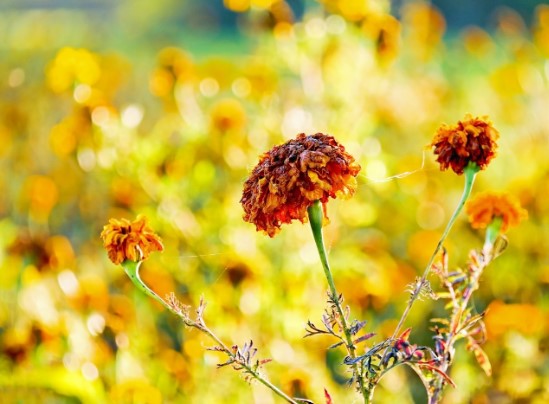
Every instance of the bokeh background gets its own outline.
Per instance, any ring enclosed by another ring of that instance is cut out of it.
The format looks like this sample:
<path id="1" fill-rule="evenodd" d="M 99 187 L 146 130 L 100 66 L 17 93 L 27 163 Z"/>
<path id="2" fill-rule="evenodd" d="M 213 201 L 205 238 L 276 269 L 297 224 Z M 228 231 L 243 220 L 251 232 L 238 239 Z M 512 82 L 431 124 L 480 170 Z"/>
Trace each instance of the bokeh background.
<path id="1" fill-rule="evenodd" d="M 200 333 L 187 329 L 161 307 L 134 289 L 121 268 L 109 262 L 98 235 L 109 218 L 145 214 L 165 242 L 165 252 L 152 256 L 143 266 L 143 277 L 160 295 L 174 290 L 183 302 L 196 306 L 202 295 L 208 302 L 206 321 L 227 344 L 242 344 L 253 338 L 261 357 L 273 359 L 264 372 L 290 394 L 322 402 L 325 387 L 337 403 L 359 402 L 347 384 L 342 353 L 325 349 L 332 342 L 324 338 L 303 338 L 306 320 L 318 321 L 323 311 L 326 286 L 308 225 L 292 224 L 271 240 L 241 220 L 240 188 L 262 152 L 300 133 L 326 132 L 335 136 L 362 164 L 358 193 L 350 200 L 329 202 L 330 224 L 325 231 L 336 281 L 355 317 L 368 320 L 367 330 L 378 333 L 373 342 L 390 335 L 406 302 L 405 286 L 421 273 L 461 193 L 463 179 L 450 172 L 440 172 L 426 146 L 441 122 L 453 123 L 467 114 L 488 115 L 501 134 L 498 157 L 479 175 L 473 193 L 486 190 L 505 191 L 519 197 L 530 218 L 508 234 L 510 247 L 487 271 L 474 301 L 479 312 L 488 308 L 486 349 L 495 372 L 488 378 L 463 346 L 459 346 L 451 375 L 459 387 L 447 390 L 446 403 L 540 403 L 549 401 L 549 158 L 549 6 L 536 1 L 489 2 L 338 0 L 310 1 L 256 0 L 195 1 L 3 0 L 0 5 L 0 398 L 2 403 L 280 403 L 260 384 L 247 385 L 239 373 L 214 366 L 225 358 L 205 349 L 213 344 Z M 421 403 L 426 397 L 414 373 L 404 368 L 389 373 L 377 391 L 377 402 Z M 469 249 L 481 247 L 483 235 L 470 229 L 463 215 L 446 243 L 452 266 L 464 265 Z M 445 315 L 442 302 L 422 301 L 415 306 L 409 319 L 414 343 L 432 344 L 429 318 Z"/>

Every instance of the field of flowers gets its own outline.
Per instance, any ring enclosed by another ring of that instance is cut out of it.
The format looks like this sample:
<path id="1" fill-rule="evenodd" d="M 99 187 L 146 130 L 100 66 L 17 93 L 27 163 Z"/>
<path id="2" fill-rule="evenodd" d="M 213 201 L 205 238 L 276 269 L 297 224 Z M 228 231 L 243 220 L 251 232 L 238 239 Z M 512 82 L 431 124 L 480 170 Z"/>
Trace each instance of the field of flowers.
<path id="1" fill-rule="evenodd" d="M 140 272 L 144 282 L 162 298 L 171 292 L 194 313 L 203 297 L 205 322 L 226 345 L 242 347 L 252 340 L 259 359 L 272 359 L 261 367 L 262 374 L 289 396 L 334 403 L 363 402 L 352 384 L 343 348 L 327 349 L 335 341 L 323 335 L 304 338 L 308 319 L 318 325 L 326 307 L 327 285 L 309 225 L 293 221 L 271 237 L 243 220 L 243 186 L 264 153 L 302 133 L 332 135 L 361 166 L 352 198 L 329 199 L 324 237 L 335 283 L 353 317 L 365 321 L 364 333 L 376 333 L 358 346 L 358 353 L 391 336 L 409 299 L 410 286 L 423 272 L 462 194 L 464 176 L 440 169 L 430 144 L 442 123 L 453 125 L 468 115 L 489 120 L 499 133 L 496 157 L 477 175 L 471 197 L 487 191 L 509 194 L 528 212 L 528 218 L 507 231 L 508 248 L 484 271 L 471 302 L 474 313 L 484 313 L 485 337 L 481 344 L 491 366 L 459 341 L 448 374 L 456 387 L 445 387 L 443 403 L 548 403 L 549 397 L 549 5 L 538 5 L 530 25 L 510 8 L 497 11 L 491 31 L 472 26 L 448 36 L 444 16 L 427 2 L 409 2 L 391 11 L 386 1 L 327 0 L 307 3 L 302 16 L 296 16 L 286 0 L 225 0 L 226 12 L 238 21 L 236 31 L 208 33 L 209 15 L 181 16 L 191 29 L 162 23 L 183 15 L 189 3 L 136 1 L 99 9 L 0 9 L 0 403 L 276 403 L 284 401 L 265 386 L 228 366 L 217 367 L 228 359 L 210 337 L 183 322 L 133 285 L 121 266 L 111 263 L 100 236 L 110 218 L 134 220 L 141 214 L 162 240 L 163 252 L 151 251 Z M 381 380 L 373 402 L 424 403 L 428 398 L 419 377 L 407 366 L 398 366 Z M 426 295 L 416 302 L 401 331 L 411 326 L 410 342 L 434 348 L 434 318 L 446 317 L 445 300 Z M 483 248 L 484 230 L 472 228 L 464 212 L 459 215 L 444 246 L 449 268 L 465 267 L 470 250 Z M 433 273 L 428 277 L 435 293 L 443 288 Z"/>

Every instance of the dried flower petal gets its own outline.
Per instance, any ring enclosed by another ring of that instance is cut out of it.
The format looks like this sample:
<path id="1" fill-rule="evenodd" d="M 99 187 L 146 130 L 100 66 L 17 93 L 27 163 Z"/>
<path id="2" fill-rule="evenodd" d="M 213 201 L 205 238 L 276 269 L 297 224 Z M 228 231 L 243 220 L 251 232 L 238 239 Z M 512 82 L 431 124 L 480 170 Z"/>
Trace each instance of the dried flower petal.
<path id="1" fill-rule="evenodd" d="M 146 259 L 152 251 L 163 251 L 163 246 L 160 237 L 154 233 L 147 224 L 146 216 L 140 215 L 132 222 L 126 219 L 110 219 L 108 224 L 104 226 L 101 236 L 103 244 L 107 251 L 110 259 L 114 264 L 120 264 L 126 260 L 138 261 Z"/>
<path id="2" fill-rule="evenodd" d="M 475 163 L 480 169 L 484 169 L 495 156 L 497 146 L 496 141 L 499 137 L 499 133 L 492 125 L 490 121 L 486 117 L 480 118 L 467 115 L 463 121 L 459 121 L 455 126 L 442 125 L 438 130 L 431 144 L 435 147 L 434 152 L 437 156 L 437 160 L 440 164 L 441 170 L 446 170 L 449 166 L 456 174 L 461 175 L 467 165 L 471 162 Z"/>
<path id="3" fill-rule="evenodd" d="M 524 219 L 528 218 L 528 212 L 520 206 L 520 202 L 510 195 L 505 193 L 485 192 L 477 196 L 466 204 L 466 212 L 473 228 L 486 228 L 497 217 L 501 217 L 503 221 L 501 231 L 506 232 L 509 227 L 518 225 Z"/>
<path id="4" fill-rule="evenodd" d="M 325 205 L 330 197 L 350 197 L 356 190 L 356 177 L 360 170 L 360 166 L 350 154 L 331 136 L 320 133 L 308 136 L 302 133 L 297 138 L 275 147 L 263 155 L 244 186 L 241 202 L 245 212 L 243 220 L 255 224 L 257 230 L 265 231 L 271 238 L 278 232 L 282 223 L 289 223 L 296 218 L 304 223 L 307 219 L 307 208 L 319 199 Z"/>

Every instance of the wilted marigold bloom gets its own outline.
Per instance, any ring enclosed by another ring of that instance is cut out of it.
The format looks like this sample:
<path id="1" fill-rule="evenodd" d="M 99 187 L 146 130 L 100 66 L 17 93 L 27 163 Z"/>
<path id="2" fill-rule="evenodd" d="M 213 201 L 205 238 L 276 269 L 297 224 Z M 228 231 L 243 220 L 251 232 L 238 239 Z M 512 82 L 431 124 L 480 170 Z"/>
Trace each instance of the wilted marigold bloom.
<path id="1" fill-rule="evenodd" d="M 495 156 L 497 146 L 496 141 L 499 137 L 499 133 L 485 117 L 481 118 L 474 118 L 470 115 L 467 115 L 464 120 L 460 121 L 454 126 L 442 125 L 438 130 L 431 144 L 435 147 L 434 152 L 438 156 L 436 161 L 440 163 L 441 170 L 446 170 L 449 166 L 457 174 L 462 174 L 466 166 L 471 162 L 475 163 L 480 169 L 484 169 Z"/>
<path id="2" fill-rule="evenodd" d="M 466 204 L 466 212 L 473 228 L 486 228 L 497 217 L 501 217 L 502 223 L 501 232 L 506 232 L 509 227 L 518 225 L 524 219 L 528 218 L 528 212 L 520 206 L 520 202 L 510 195 L 505 193 L 485 192 L 477 196 Z"/>
<path id="3" fill-rule="evenodd" d="M 356 190 L 356 177 L 360 170 L 360 166 L 332 136 L 320 133 L 308 136 L 302 133 L 297 138 L 275 147 L 261 156 L 259 164 L 254 168 L 249 178 L 245 183 L 241 202 L 245 212 L 243 220 L 255 224 L 257 230 L 265 231 L 271 238 L 277 233 L 282 223 L 289 223 L 296 218 L 304 223 L 307 219 L 307 209 L 317 200 L 325 204 L 330 197 L 350 197 Z"/>
<path id="4" fill-rule="evenodd" d="M 132 222 L 126 219 L 110 219 L 108 224 L 104 226 L 101 236 L 103 244 L 107 251 L 110 259 L 114 264 L 120 264 L 126 260 L 138 261 L 146 259 L 152 251 L 163 251 L 163 246 L 160 237 L 154 233 L 152 229 L 148 226 L 146 217 L 142 215 L 138 215 L 135 221 Z"/>

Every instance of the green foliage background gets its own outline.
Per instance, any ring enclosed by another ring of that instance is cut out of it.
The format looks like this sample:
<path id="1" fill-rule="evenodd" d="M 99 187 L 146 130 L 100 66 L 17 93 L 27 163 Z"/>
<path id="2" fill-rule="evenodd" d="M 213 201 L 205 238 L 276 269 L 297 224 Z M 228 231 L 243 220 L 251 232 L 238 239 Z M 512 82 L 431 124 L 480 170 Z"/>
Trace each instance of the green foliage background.
<path id="1" fill-rule="evenodd" d="M 439 170 L 426 146 L 441 122 L 453 123 L 468 114 L 488 115 L 501 134 L 497 159 L 478 178 L 473 193 L 492 189 L 514 194 L 529 212 L 529 220 L 509 232 L 510 247 L 486 272 L 474 303 L 480 313 L 488 307 L 486 349 L 495 372 L 491 378 L 484 375 L 472 355 L 459 347 L 451 374 L 459 388 L 447 391 L 447 402 L 546 402 L 549 377 L 547 348 L 549 263 L 549 162 L 547 158 L 549 131 L 549 10 L 540 5 L 530 27 L 509 9 L 499 14 L 493 33 L 470 27 L 454 37 L 443 36 L 445 23 L 441 15 L 425 3 L 405 3 L 399 22 L 387 16 L 387 3 L 374 1 L 372 8 L 343 9 L 337 1 L 307 4 L 304 20 L 290 23 L 259 0 L 238 17 L 238 31 L 216 30 L 208 15 L 195 15 L 189 3 L 124 1 L 116 6 L 90 2 L 90 8 L 5 8 L 0 11 L 0 388 L 3 402 L 269 403 L 278 401 L 261 384 L 248 386 L 236 372 L 214 366 L 224 358 L 203 348 L 213 345 L 199 333 L 187 330 L 154 302 L 134 290 L 120 267 L 110 264 L 98 236 L 107 219 L 145 214 L 165 244 L 165 253 L 153 255 L 144 265 L 144 278 L 160 295 L 173 291 L 186 303 L 196 306 L 202 295 L 208 303 L 206 321 L 228 345 L 253 339 L 261 356 L 274 359 L 264 371 L 288 393 L 322 402 L 325 387 L 337 402 L 355 402 L 354 392 L 346 385 L 341 353 L 325 350 L 331 341 L 321 338 L 303 339 L 305 321 L 319 319 L 325 306 L 326 286 L 308 225 L 291 224 L 272 240 L 241 220 L 240 194 L 243 181 L 263 152 L 301 132 L 333 134 L 362 165 L 357 194 L 348 201 L 333 200 L 327 207 L 331 222 L 324 231 L 337 284 L 356 317 L 368 320 L 367 330 L 389 337 L 406 302 L 405 286 L 421 273 L 460 195 L 463 178 Z M 425 397 L 413 373 L 402 369 L 388 375 L 377 392 L 377 402 L 421 402 Z M 471 248 L 480 248 L 484 235 L 471 229 L 462 216 L 447 242 L 451 266 L 463 265 Z M 429 318 L 444 316 L 444 307 L 435 301 L 418 302 L 408 322 L 414 343 L 432 344 Z"/>

